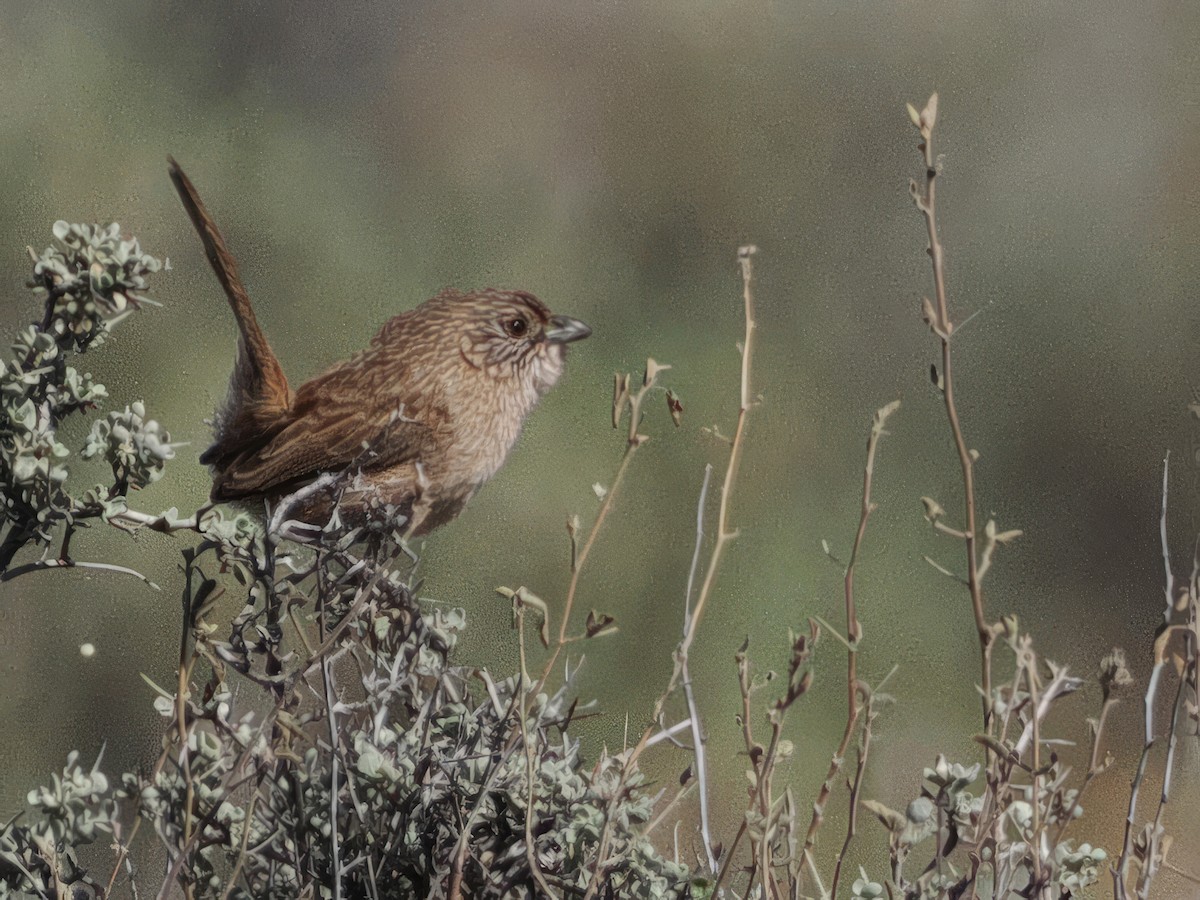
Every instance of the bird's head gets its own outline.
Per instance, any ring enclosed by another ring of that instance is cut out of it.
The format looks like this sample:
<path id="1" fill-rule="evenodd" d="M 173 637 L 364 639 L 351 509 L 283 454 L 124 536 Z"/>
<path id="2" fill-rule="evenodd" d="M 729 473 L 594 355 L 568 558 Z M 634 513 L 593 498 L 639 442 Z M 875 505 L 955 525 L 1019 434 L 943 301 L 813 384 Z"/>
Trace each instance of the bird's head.
<path id="1" fill-rule="evenodd" d="M 460 322 L 459 350 L 464 361 L 499 381 L 513 381 L 533 388 L 539 397 L 551 388 L 562 373 L 567 344 L 588 337 L 592 330 L 580 320 L 566 316 L 552 315 L 547 306 L 529 292 L 489 290 L 446 298 Z"/>

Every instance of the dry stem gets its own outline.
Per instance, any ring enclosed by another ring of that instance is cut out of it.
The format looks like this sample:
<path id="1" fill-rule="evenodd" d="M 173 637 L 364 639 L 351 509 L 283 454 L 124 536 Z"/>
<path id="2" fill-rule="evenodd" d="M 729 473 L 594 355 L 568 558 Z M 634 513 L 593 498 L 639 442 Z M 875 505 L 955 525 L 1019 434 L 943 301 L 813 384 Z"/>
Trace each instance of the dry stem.
<path id="1" fill-rule="evenodd" d="M 567 632 L 583 568 L 613 506 L 635 452 L 648 438 L 638 431 L 642 418 L 641 406 L 646 396 L 656 385 L 658 372 L 666 367 L 649 360 L 642 386 L 633 394 L 628 393 L 628 379 L 626 375 L 624 395 L 619 394 L 614 400 L 614 427 L 619 421 L 621 406 L 627 402 L 629 407 L 629 425 L 625 449 L 612 484 L 605 494 L 599 510 L 581 550 L 576 554 L 573 530 L 572 537 L 571 577 L 561 616 L 558 636 L 550 656 L 536 685 L 530 694 L 535 697 L 544 687 L 554 666 L 564 647 L 572 641 Z"/>
<path id="2" fill-rule="evenodd" d="M 963 433 L 955 398 L 955 385 L 952 363 L 951 340 L 955 327 L 950 318 L 945 283 L 944 252 L 939 238 L 936 210 L 936 194 L 938 165 L 933 149 L 932 135 L 937 113 L 937 96 L 935 92 L 924 110 L 914 118 L 922 137 L 921 149 L 925 166 L 925 190 L 923 196 L 915 180 L 910 183 L 910 192 L 917 207 L 925 219 L 929 244 L 928 249 L 933 273 L 936 307 L 925 304 L 925 316 L 931 317 L 930 326 L 940 339 L 942 361 L 940 381 L 947 417 L 959 459 L 964 487 L 965 527 L 963 533 L 967 562 L 967 580 L 981 651 L 981 679 L 984 732 L 991 735 L 993 725 L 991 660 L 995 633 L 987 618 L 979 562 L 976 503 L 973 464 L 974 460 Z"/>
<path id="3" fill-rule="evenodd" d="M 684 635 L 675 652 L 675 665 L 667 686 L 656 702 L 651 721 L 635 745 L 626 751 L 618 784 L 606 815 L 600 839 L 595 870 L 584 895 L 584 900 L 592 900 L 599 890 L 607 867 L 607 858 L 615 807 L 620 797 L 626 781 L 655 731 L 668 698 L 675 692 L 684 676 L 689 651 L 710 597 L 724 549 L 737 535 L 737 531 L 729 527 L 729 512 L 733 490 L 740 462 L 747 414 L 752 405 L 749 379 L 755 326 L 752 281 L 753 276 L 752 257 L 757 251 L 756 247 L 750 245 L 739 248 L 738 258 L 742 276 L 745 331 L 741 347 L 742 360 L 739 410 L 720 496 L 716 535 L 696 603 L 688 620 Z"/>
<path id="4" fill-rule="evenodd" d="M 868 440 L 859 520 L 849 559 L 845 567 L 843 585 L 847 638 L 847 719 L 842 738 L 832 757 L 826 776 L 815 801 L 799 866 L 802 874 L 815 844 L 818 831 L 823 823 L 825 809 L 860 719 L 860 694 L 870 698 L 869 689 L 859 682 L 857 674 L 857 651 L 862 632 L 857 615 L 854 588 L 855 568 L 870 516 L 877 507 L 871 499 L 875 457 L 880 439 L 888 433 L 885 429 L 887 418 L 899 408 L 900 402 L 895 401 L 876 411 Z M 851 798 L 851 818 L 842 851 L 839 855 L 831 888 L 831 897 L 836 898 L 842 859 L 853 836 L 857 798 L 855 793 Z M 865 753 L 860 750 L 859 775 L 865 762 Z"/>
<path id="5" fill-rule="evenodd" d="M 1200 666 L 1200 635 L 1197 631 L 1197 571 L 1200 567 L 1200 555 L 1193 558 L 1193 571 L 1186 588 L 1175 594 L 1175 581 L 1171 567 L 1167 529 L 1169 452 L 1164 460 L 1160 533 L 1166 577 L 1164 624 L 1154 642 L 1154 664 L 1144 697 L 1144 745 L 1131 785 L 1122 850 L 1118 863 L 1112 870 L 1115 900 L 1127 900 L 1130 862 L 1137 858 L 1140 872 L 1136 885 L 1137 896 L 1145 899 L 1159 867 L 1164 860 L 1169 842 L 1162 830 L 1162 819 L 1169 799 L 1181 713 L 1190 687 L 1192 704 L 1196 702 L 1198 670 Z M 1139 795 L 1148 767 L 1150 754 L 1160 737 L 1154 726 L 1154 716 L 1163 673 L 1172 662 L 1179 678 L 1167 733 L 1168 749 L 1164 764 L 1163 783 L 1154 818 L 1143 830 L 1141 846 L 1135 847 L 1134 833 Z M 1171 646 L 1177 636 L 1182 647 L 1174 651 Z"/>
<path id="6" fill-rule="evenodd" d="M 701 835 L 709 871 L 715 874 L 718 868 L 718 862 L 713 850 L 715 845 L 711 830 L 708 800 L 708 789 L 705 738 L 692 685 L 687 653 L 683 653 L 680 659 L 681 681 L 689 716 L 695 762 L 695 772 L 699 788 L 699 798 Z M 686 589 L 683 632 L 685 638 L 691 625 L 692 617 L 690 603 L 695 574 L 698 566 L 704 535 L 704 512 L 712 470 L 712 465 L 707 464 L 697 506 L 696 541 Z"/>

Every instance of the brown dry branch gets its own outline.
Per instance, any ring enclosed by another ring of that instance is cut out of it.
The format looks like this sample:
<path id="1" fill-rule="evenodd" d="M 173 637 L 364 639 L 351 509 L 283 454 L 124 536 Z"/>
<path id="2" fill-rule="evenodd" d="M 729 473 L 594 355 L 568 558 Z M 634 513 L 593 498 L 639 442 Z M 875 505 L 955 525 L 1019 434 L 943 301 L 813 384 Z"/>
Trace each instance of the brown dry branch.
<path id="1" fill-rule="evenodd" d="M 1088 768 L 1079 789 L 1069 802 L 1053 839 L 1055 845 L 1061 843 L 1067 829 L 1075 817 L 1084 794 L 1095 778 L 1108 770 L 1114 760 L 1110 752 L 1102 760 L 1100 755 L 1106 733 L 1108 717 L 1113 707 L 1119 702 L 1116 690 L 1127 685 L 1133 680 L 1126 666 L 1124 651 L 1115 648 L 1100 664 L 1098 679 L 1102 692 L 1101 707 L 1095 720 L 1089 720 L 1091 739 Z"/>
<path id="2" fill-rule="evenodd" d="M 700 827 L 703 849 L 710 873 L 715 874 L 718 870 L 717 854 L 714 849 L 717 845 L 712 833 L 709 808 L 706 739 L 703 730 L 690 672 L 688 654 L 684 652 L 680 661 L 681 683 L 688 712 L 688 723 L 691 731 L 695 773 L 699 795 Z M 691 597 L 704 539 L 704 512 L 713 468 L 707 463 L 697 506 L 696 537 L 685 593 L 683 632 L 686 637 L 692 622 Z"/>
<path id="3" fill-rule="evenodd" d="M 754 315 L 752 258 L 757 252 L 757 247 L 749 245 L 739 249 L 738 258 L 742 276 L 745 328 L 741 348 L 740 402 L 726 469 L 721 490 L 715 539 L 708 562 L 704 579 L 688 624 L 687 632 L 677 651 L 677 655 L 686 656 L 696 636 L 698 626 L 710 598 L 718 569 L 726 546 L 737 537 L 738 531 L 730 527 L 729 514 L 731 499 L 741 460 L 744 432 L 748 414 L 753 405 L 750 380 L 753 340 L 756 327 Z M 670 683 L 672 691 L 680 675 L 677 671 Z"/>
<path id="4" fill-rule="evenodd" d="M 1178 588 L 1173 571 L 1167 530 L 1170 456 L 1168 451 L 1163 466 L 1160 536 L 1165 573 L 1165 595 L 1164 622 L 1154 641 L 1152 670 L 1144 696 L 1144 745 L 1131 786 L 1121 856 L 1112 871 L 1115 900 L 1128 900 L 1130 867 L 1136 864 L 1135 895 L 1141 900 L 1147 898 L 1156 875 L 1165 862 L 1172 838 L 1164 831 L 1163 818 L 1170 797 L 1176 752 L 1183 714 L 1190 716 L 1190 733 L 1200 735 L 1200 614 L 1200 540 L 1196 543 L 1190 577 Z M 1177 684 L 1166 734 L 1168 749 L 1163 765 L 1162 786 L 1153 818 L 1135 835 L 1139 797 L 1148 770 L 1151 753 L 1162 735 L 1155 728 L 1159 692 L 1164 674 L 1169 670 L 1174 670 Z"/>
<path id="5" fill-rule="evenodd" d="M 751 835 L 748 890 L 753 889 L 756 877 L 760 880 L 760 888 L 768 898 L 783 897 L 782 891 L 776 879 L 775 868 L 785 868 L 790 894 L 799 891 L 800 864 L 790 838 L 796 831 L 796 808 L 793 802 L 776 802 L 773 793 L 774 774 L 779 761 L 792 755 L 792 744 L 781 737 L 789 709 L 809 691 L 812 682 L 811 655 L 820 635 L 820 629 L 815 620 L 810 620 L 808 633 L 795 634 L 789 629 L 791 652 L 784 692 L 769 708 L 770 737 L 765 748 L 754 739 L 751 721 L 751 694 L 774 679 L 765 679 L 757 684 L 751 677 L 745 643 L 736 655 L 743 708 L 741 722 L 746 749 L 752 768 L 747 774 L 751 781 L 750 802 L 716 881 L 718 888 L 728 874 L 740 840 L 747 834 Z M 776 853 L 785 846 L 786 852 Z"/>
<path id="6" fill-rule="evenodd" d="M 635 390 L 631 390 L 631 376 L 627 373 L 614 375 L 614 392 L 612 412 L 613 428 L 619 427 L 622 416 L 628 409 L 629 421 L 625 448 L 612 483 L 604 493 L 600 508 L 581 549 L 577 548 L 576 538 L 578 526 L 574 518 L 568 521 L 567 529 L 571 545 L 571 577 L 561 613 L 557 639 L 536 686 L 530 693 L 535 696 L 543 689 L 564 647 L 579 638 L 567 634 L 583 568 L 615 502 L 633 457 L 639 447 L 650 439 L 640 431 L 643 417 L 642 404 L 650 393 L 659 387 L 657 377 L 671 366 L 658 363 L 650 357 L 646 363 L 641 385 Z"/>
<path id="7" fill-rule="evenodd" d="M 915 179 L 910 181 L 910 194 L 925 223 L 934 285 L 934 302 L 922 299 L 922 315 L 941 344 L 941 368 L 933 367 L 935 385 L 941 392 L 948 422 L 961 469 L 965 523 L 960 530 L 942 523 L 944 511 L 936 501 L 924 498 L 926 517 L 936 529 L 964 542 L 967 574 L 965 578 L 980 646 L 980 687 L 983 717 L 983 734 L 990 739 L 995 735 L 995 697 L 993 691 L 992 658 L 996 640 L 1004 626 L 988 621 L 982 583 L 997 544 L 1006 543 L 1020 535 L 1019 531 L 997 532 L 993 522 L 987 522 L 985 545 L 981 548 L 978 531 L 974 465 L 978 455 L 967 443 L 962 426 L 956 399 L 953 360 L 951 345 L 956 326 L 951 319 L 947 297 L 944 252 L 939 235 L 936 197 L 940 163 L 934 151 L 933 136 L 938 114 L 938 95 L 934 93 L 920 113 L 910 104 L 907 112 L 922 138 L 919 147 L 924 165 L 924 190 Z M 989 783 L 985 805 L 998 791 L 991 742 L 985 742 L 985 772 Z M 971 883 L 973 892 L 981 860 L 985 856 L 995 859 L 994 835 L 983 836 L 985 846 L 980 854 L 973 857 Z M 949 574 L 946 568 L 926 557 L 931 564 L 944 573 Z"/>
<path id="8" fill-rule="evenodd" d="M 1077 785 L 1058 754 L 1051 715 L 1061 699 L 1078 689 L 1082 681 L 1035 651 L 1034 643 L 1011 616 L 992 623 L 987 617 L 982 588 L 997 548 L 1021 536 L 1018 530 L 1001 531 L 991 519 L 979 528 L 973 466 L 978 456 L 966 443 L 955 396 L 951 343 L 955 330 L 947 307 L 943 250 L 938 237 L 936 190 L 939 166 L 931 145 L 938 110 L 936 94 L 921 112 L 909 106 L 910 117 L 920 133 L 925 186 L 911 181 L 910 193 L 925 222 L 936 300 L 923 300 L 924 318 L 941 343 L 942 361 L 934 370 L 934 383 L 940 389 L 962 473 L 966 522 L 961 528 L 946 522 L 946 511 L 936 500 L 924 497 L 925 516 L 937 532 L 963 542 L 967 557 L 966 584 L 980 645 L 984 727 L 976 739 L 983 747 L 986 766 L 958 766 L 941 757 L 926 773 L 920 797 L 900 813 L 872 800 L 864 803 L 890 832 L 891 877 L 885 886 L 863 884 L 862 888 L 912 900 L 925 897 L 974 898 L 981 892 L 994 899 L 1016 895 L 1046 899 L 1071 897 L 1097 880 L 1106 855 L 1102 849 L 1063 840 L 1071 821 L 1079 815 L 1082 792 L 1110 765 L 1110 758 L 1101 756 L 1109 711 L 1117 701 L 1115 691 L 1129 680 L 1120 651 L 1114 651 L 1102 664 L 1099 679 L 1103 695 L 1099 716 L 1092 725 L 1090 763 Z M 1132 857 L 1142 861 L 1141 876 L 1161 865 L 1167 844 L 1159 840 L 1165 798 L 1139 840 L 1132 839 L 1134 797 L 1119 881 L 1123 881 Z M 935 844 L 926 864 L 915 877 L 904 871 L 918 845 L 930 838 Z M 993 658 L 998 649 L 1007 651 L 1013 662 L 1011 678 L 994 685 Z M 1175 661 L 1183 684 L 1194 677 L 1178 652 Z M 1166 666 L 1166 631 L 1157 644 L 1156 660 Z M 1178 628 L 1186 617 L 1178 600 L 1173 621 Z M 929 560 L 938 570 L 959 580 L 947 567 Z M 1149 742 L 1134 789 L 1144 774 Z M 982 768 L 982 792 L 973 793 Z M 1190 708 L 1176 698 L 1175 710 Z M 1146 878 L 1138 881 L 1139 899 Z M 1168 770 L 1174 751 L 1168 747 Z M 1152 700 L 1156 675 L 1147 698 Z"/>
<path id="9" fill-rule="evenodd" d="M 988 622 L 982 586 L 974 475 L 975 452 L 968 446 L 961 424 L 956 399 L 951 347 L 955 326 L 951 320 L 947 298 L 944 255 L 938 232 L 936 193 L 939 163 L 933 149 L 933 133 L 937 118 L 938 97 L 935 92 L 921 112 L 909 105 L 909 114 L 922 139 L 920 146 L 925 167 L 923 192 L 915 179 L 910 182 L 910 193 L 926 224 L 929 254 L 934 279 L 935 303 L 923 298 L 923 316 L 941 343 L 941 370 L 934 370 L 936 384 L 942 393 L 948 421 L 959 459 L 963 481 L 965 526 L 954 534 L 960 534 L 965 546 L 967 573 L 966 580 L 980 644 L 981 658 L 981 680 L 984 732 L 991 734 L 993 725 L 992 692 L 992 650 L 996 635 L 995 626 Z"/>
<path id="10" fill-rule="evenodd" d="M 526 813 L 524 820 L 525 851 L 528 865 L 531 873 L 541 891 L 541 895 L 552 900 L 558 900 L 558 895 L 548 884 L 537 857 L 536 845 L 534 837 L 535 771 L 536 763 L 534 745 L 529 736 L 527 716 L 521 715 L 519 719 L 520 734 L 525 756 L 527 789 L 526 794 Z M 514 597 L 514 612 L 517 624 L 521 687 L 530 683 L 526 657 L 525 616 L 526 606 L 519 598 L 519 594 Z"/>
<path id="11" fill-rule="evenodd" d="M 745 835 L 752 834 L 747 890 L 760 889 L 766 897 L 799 896 L 803 891 L 801 880 L 806 872 L 816 881 L 821 896 L 827 896 L 813 865 L 812 853 L 836 779 L 855 734 L 859 734 L 858 757 L 854 777 L 846 782 L 849 790 L 849 822 L 837 859 L 829 896 L 836 897 L 845 858 L 856 831 L 858 807 L 879 695 L 857 677 L 857 654 L 862 631 L 857 615 L 854 576 L 870 516 L 876 508 L 871 496 L 875 460 L 880 440 L 887 434 L 886 422 L 899 406 L 898 400 L 876 411 L 867 443 L 860 514 L 848 562 L 844 566 L 843 585 L 847 638 L 837 636 L 847 646 L 847 724 L 812 809 L 812 815 L 801 845 L 795 805 L 790 789 L 777 800 L 772 788 L 778 762 L 791 754 L 791 745 L 781 737 L 789 710 L 807 691 L 811 683 L 810 656 L 820 634 L 816 621 L 810 622 L 810 633 L 790 636 L 792 651 L 784 693 L 768 708 L 770 735 L 765 748 L 754 738 L 752 695 L 771 680 L 757 681 L 752 677 L 745 644 L 736 656 L 742 711 L 739 717 L 745 750 L 753 768 L 747 773 L 752 785 L 749 806 L 727 854 L 717 881 L 717 887 L 729 876 L 737 848 Z M 781 884 L 775 870 L 779 869 L 787 887 Z"/>
<path id="12" fill-rule="evenodd" d="M 578 521 L 570 518 L 567 528 L 571 550 L 571 578 L 561 614 L 558 635 L 549 657 L 536 683 L 531 681 L 526 670 L 523 625 L 525 608 L 531 601 L 543 619 L 543 642 L 548 643 L 545 637 L 549 616 L 547 605 L 522 588 L 515 592 L 507 589 L 500 590 L 514 601 L 514 618 L 518 624 L 522 672 L 520 730 L 512 734 L 502 753 L 502 759 L 512 753 L 519 738 L 525 748 L 527 765 L 526 807 L 530 812 L 526 819 L 526 852 L 533 875 L 546 894 L 553 896 L 534 853 L 531 816 L 536 799 L 525 710 L 540 696 L 563 649 L 573 642 L 610 633 L 611 617 L 590 614 L 584 632 L 578 636 L 567 634 L 583 568 L 614 504 L 636 450 L 650 438 L 639 431 L 643 418 L 642 405 L 649 394 L 659 388 L 658 376 L 670 367 L 652 359 L 647 360 L 640 387 L 631 391 L 631 375 L 615 374 L 612 413 L 613 426 L 618 428 L 624 412 L 628 411 L 629 423 L 625 448 L 611 486 L 604 492 L 600 508 L 581 549 L 577 545 Z M 460 897 L 470 823 L 480 812 L 486 792 L 482 792 L 463 826 L 452 872 L 449 897 Z M 612 801 L 618 802 L 622 793 L 617 790 Z M 496 764 L 493 776 L 503 767 Z"/>
<path id="13" fill-rule="evenodd" d="M 848 805 L 849 809 L 845 836 L 836 858 L 830 897 L 835 900 L 850 845 L 857 833 L 857 824 L 863 786 L 863 779 L 871 746 L 874 722 L 879 713 L 877 704 L 886 699 L 880 692 L 883 686 L 898 669 L 894 666 L 886 678 L 866 694 L 863 722 L 858 745 L 855 773 L 848 783 L 849 793 Z M 804 860 L 810 860 L 810 855 L 806 852 Z"/>
<path id="14" fill-rule="evenodd" d="M 871 498 L 875 458 L 879 442 L 886 433 L 886 421 L 900 406 L 898 399 L 876 411 L 867 443 L 860 516 L 849 558 L 844 568 L 843 589 L 846 623 L 847 667 L 847 718 L 842 738 L 832 757 L 824 782 L 815 801 L 799 865 L 802 874 L 816 842 L 817 833 L 824 821 L 824 812 L 858 725 L 862 708 L 860 697 L 870 702 L 871 690 L 859 680 L 857 672 L 858 646 L 863 634 L 857 613 L 854 585 L 855 570 L 869 519 L 876 507 Z M 857 796 L 852 792 L 847 835 L 835 865 L 835 872 L 831 887 L 831 896 L 836 900 L 843 859 L 854 833 L 856 818 Z M 869 743 L 860 747 L 858 769 L 855 780 L 860 781 Z"/>
<path id="15" fill-rule="evenodd" d="M 674 667 L 666 687 L 655 704 L 650 723 L 635 744 L 624 751 L 618 783 L 601 834 L 597 865 L 584 895 L 584 900 L 592 900 L 601 888 L 609 860 L 609 844 L 613 827 L 615 806 L 621 797 L 623 786 L 636 768 L 639 759 L 658 729 L 668 700 L 680 686 L 687 666 L 688 654 L 709 601 L 725 548 L 738 534 L 730 527 L 729 516 L 732 495 L 740 463 L 747 415 L 752 406 L 750 379 L 754 330 L 753 274 L 752 259 L 758 248 L 748 244 L 738 250 L 738 259 L 742 277 L 742 295 L 745 327 L 744 336 L 740 346 L 741 356 L 740 400 L 736 423 L 721 489 L 715 537 L 695 604 L 687 620 L 685 633 L 674 654 Z M 615 395 L 620 399 L 622 392 L 619 384 Z M 716 855 L 710 846 L 706 854 Z M 702 748 L 702 740 L 695 745 Z M 627 384 L 624 393 L 628 394 Z"/>
<path id="16" fill-rule="evenodd" d="M 160 587 L 143 574 L 131 568 L 115 564 L 77 560 L 61 556 L 57 558 L 47 558 L 16 566 L 12 566 L 0 573 L 0 583 L 37 571 L 74 568 L 85 569 L 128 575 L 142 582 L 155 591 L 160 591 Z"/>

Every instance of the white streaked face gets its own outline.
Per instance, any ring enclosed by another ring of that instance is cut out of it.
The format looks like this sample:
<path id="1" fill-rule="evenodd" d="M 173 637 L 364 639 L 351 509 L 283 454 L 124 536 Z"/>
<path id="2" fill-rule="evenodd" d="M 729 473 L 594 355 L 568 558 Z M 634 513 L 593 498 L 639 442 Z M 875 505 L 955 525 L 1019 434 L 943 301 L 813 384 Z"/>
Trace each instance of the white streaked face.
<path id="1" fill-rule="evenodd" d="M 515 380 L 526 383 L 539 397 L 549 390 L 562 374 L 565 358 L 565 344 L 586 337 L 591 330 L 580 321 L 563 316 L 551 316 L 544 304 L 527 294 L 502 294 L 497 292 L 489 296 L 476 309 L 471 325 L 462 336 L 461 349 L 465 360 L 500 381 Z"/>

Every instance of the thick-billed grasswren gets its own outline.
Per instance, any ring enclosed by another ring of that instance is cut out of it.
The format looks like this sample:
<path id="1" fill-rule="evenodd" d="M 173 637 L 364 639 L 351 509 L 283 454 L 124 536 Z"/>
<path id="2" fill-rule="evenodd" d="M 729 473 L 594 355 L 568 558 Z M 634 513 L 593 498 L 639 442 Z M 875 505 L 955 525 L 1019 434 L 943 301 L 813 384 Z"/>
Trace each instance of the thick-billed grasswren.
<path id="1" fill-rule="evenodd" d="M 214 418 L 215 441 L 199 459 L 213 469 L 213 501 L 262 498 L 286 504 L 288 517 L 312 525 L 325 525 L 336 506 L 344 521 L 361 520 L 369 506 L 389 505 L 408 520 L 407 531 L 418 536 L 456 517 L 477 489 L 498 471 L 516 440 L 530 411 L 562 374 L 567 343 L 587 337 L 591 331 L 581 320 L 554 315 L 531 293 L 490 289 L 465 294 L 449 290 L 387 321 L 365 349 L 292 390 L 254 314 L 235 261 L 189 179 L 172 158 L 169 171 L 235 315 L 241 336 L 226 399 Z"/>

